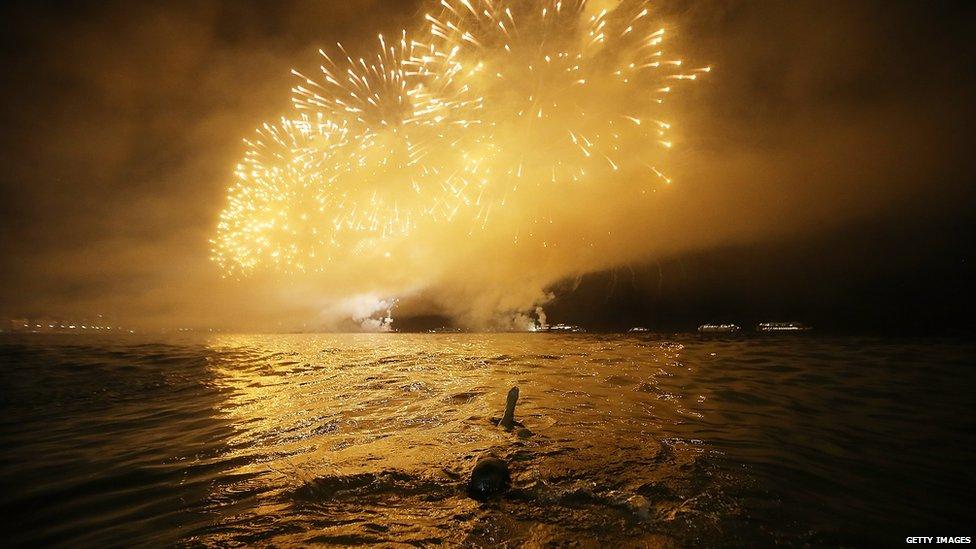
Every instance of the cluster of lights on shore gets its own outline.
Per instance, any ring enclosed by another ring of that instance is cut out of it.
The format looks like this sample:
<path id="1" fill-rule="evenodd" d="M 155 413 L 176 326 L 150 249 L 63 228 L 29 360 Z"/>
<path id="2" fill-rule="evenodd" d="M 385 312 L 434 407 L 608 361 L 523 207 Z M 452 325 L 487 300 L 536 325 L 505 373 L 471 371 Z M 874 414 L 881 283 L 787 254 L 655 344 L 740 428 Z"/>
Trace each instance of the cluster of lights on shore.
<path id="1" fill-rule="evenodd" d="M 23 323 L 21 327 L 29 329 L 42 329 L 46 327 L 47 329 L 68 330 L 82 329 L 83 330 L 103 330 L 110 331 L 114 330 L 119 332 L 126 331 L 129 333 L 134 333 L 134 330 L 127 330 L 119 326 L 116 327 L 104 325 L 70 324 L 61 323 L 37 324 Z"/>
<path id="2" fill-rule="evenodd" d="M 375 54 L 356 59 L 338 44 L 334 51 L 320 50 L 323 62 L 315 78 L 294 70 L 293 113 L 257 129 L 238 168 L 212 242 L 212 259 L 229 275 L 248 274 L 261 267 L 280 272 L 321 272 L 338 259 L 363 252 L 385 240 L 410 238 L 425 229 L 469 235 L 491 229 L 499 211 L 516 211 L 503 221 L 518 243 L 519 225 L 549 218 L 540 197 L 556 196 L 577 186 L 596 185 L 610 177 L 634 182 L 642 193 L 649 183 L 671 183 L 658 161 L 671 145 L 663 103 L 677 82 L 697 79 L 708 67 L 687 70 L 663 51 L 666 30 L 654 23 L 653 10 L 645 1 L 619 0 L 604 10 L 585 0 L 440 0 L 423 18 L 423 30 L 415 39 L 405 31 L 393 39 L 380 36 Z"/>

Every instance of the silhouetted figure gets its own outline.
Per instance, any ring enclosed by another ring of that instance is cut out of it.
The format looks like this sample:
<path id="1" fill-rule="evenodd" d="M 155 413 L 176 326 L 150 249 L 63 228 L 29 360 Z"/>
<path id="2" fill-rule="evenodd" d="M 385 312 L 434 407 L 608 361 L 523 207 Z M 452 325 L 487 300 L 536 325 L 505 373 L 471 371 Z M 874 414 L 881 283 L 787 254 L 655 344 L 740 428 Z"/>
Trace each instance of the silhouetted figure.
<path id="1" fill-rule="evenodd" d="M 487 456 L 478 460 L 472 472 L 467 488 L 468 495 L 477 500 L 486 500 L 507 490 L 510 484 L 510 473 L 506 462 L 494 456 Z M 513 429 L 516 424 L 514 416 L 514 412 L 520 391 L 517 386 L 511 388 L 507 396 L 506 406 L 503 418 L 499 421 L 498 425 L 509 431 Z"/>
<path id="2" fill-rule="evenodd" d="M 496 457 L 482 457 L 476 464 L 472 472 L 467 489 L 468 495 L 477 500 L 486 500 L 507 490 L 510 484 L 510 476 L 508 467 L 506 462 Z"/>

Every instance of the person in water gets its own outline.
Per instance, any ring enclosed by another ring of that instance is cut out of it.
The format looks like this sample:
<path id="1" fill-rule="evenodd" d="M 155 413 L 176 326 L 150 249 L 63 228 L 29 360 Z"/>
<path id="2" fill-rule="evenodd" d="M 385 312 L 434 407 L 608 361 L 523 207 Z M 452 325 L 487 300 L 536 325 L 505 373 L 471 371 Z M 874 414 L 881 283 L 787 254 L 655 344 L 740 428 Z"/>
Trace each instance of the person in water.
<path id="1" fill-rule="evenodd" d="M 472 472 L 467 488 L 468 495 L 477 500 L 486 500 L 507 490 L 510 485 L 510 473 L 506 462 L 494 456 L 486 456 L 479 459 Z M 515 407 L 519 396 L 519 390 L 517 386 L 511 388 L 508 393 L 505 411 L 503 416 L 497 425 L 508 431 L 512 430 L 516 424 L 514 416 Z"/>

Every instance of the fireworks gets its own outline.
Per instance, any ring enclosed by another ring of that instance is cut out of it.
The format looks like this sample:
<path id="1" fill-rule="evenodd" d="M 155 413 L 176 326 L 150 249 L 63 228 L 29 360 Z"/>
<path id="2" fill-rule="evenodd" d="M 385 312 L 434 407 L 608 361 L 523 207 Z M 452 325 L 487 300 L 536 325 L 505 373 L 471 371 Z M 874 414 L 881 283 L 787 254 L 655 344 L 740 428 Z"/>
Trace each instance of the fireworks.
<path id="1" fill-rule="evenodd" d="M 281 272 L 325 271 L 331 262 L 388 239 L 408 238 L 418 230 L 471 232 L 486 229 L 497 217 L 514 236 L 539 219 L 552 219 L 547 210 L 552 194 L 584 189 L 591 193 L 628 193 L 637 182 L 670 182 L 660 164 L 663 152 L 671 146 L 663 102 L 679 81 L 692 80 L 709 68 L 683 71 L 681 62 L 664 53 L 665 30 L 654 24 L 652 9 L 644 2 L 623 0 L 604 10 L 585 0 L 529 2 L 494 0 L 442 0 L 425 15 L 416 39 L 404 32 L 392 42 L 380 35 L 374 56 L 354 59 L 341 45 L 323 55 L 319 75 L 309 76 L 293 71 L 299 82 L 293 89 L 294 114 L 258 130 L 238 168 L 213 242 L 213 259 L 228 273 L 248 273 L 263 265 Z"/>

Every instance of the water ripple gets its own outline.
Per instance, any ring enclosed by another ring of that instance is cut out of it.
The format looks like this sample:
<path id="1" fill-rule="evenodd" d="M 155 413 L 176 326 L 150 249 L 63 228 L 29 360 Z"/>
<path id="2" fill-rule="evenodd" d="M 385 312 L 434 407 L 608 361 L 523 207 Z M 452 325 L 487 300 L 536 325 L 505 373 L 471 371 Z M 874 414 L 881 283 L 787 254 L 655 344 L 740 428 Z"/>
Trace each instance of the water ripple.
<path id="1" fill-rule="evenodd" d="M 774 338 L 719 341 L 600 335 L 452 335 L 222 336 L 203 341 L 140 342 L 91 338 L 11 337 L 0 340 L 0 464 L 3 468 L 0 511 L 23 526 L 9 534 L 12 544 L 151 545 L 461 544 L 465 545 L 586 543 L 646 545 L 892 544 L 891 523 L 915 532 L 973 524 L 962 485 L 973 485 L 973 346 L 966 341 L 891 341 L 845 338 Z M 504 500 L 481 505 L 464 496 L 463 484 L 473 463 L 488 451 L 509 460 L 514 487 Z M 495 427 L 509 386 L 523 389 L 517 416 L 525 429 L 513 435 Z"/>

